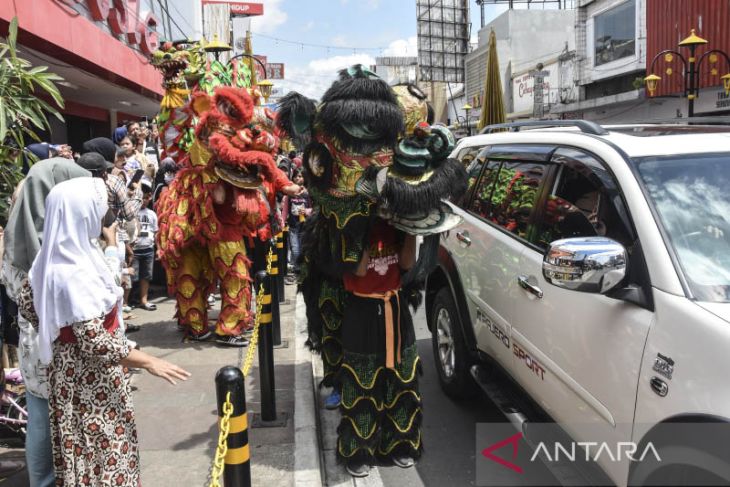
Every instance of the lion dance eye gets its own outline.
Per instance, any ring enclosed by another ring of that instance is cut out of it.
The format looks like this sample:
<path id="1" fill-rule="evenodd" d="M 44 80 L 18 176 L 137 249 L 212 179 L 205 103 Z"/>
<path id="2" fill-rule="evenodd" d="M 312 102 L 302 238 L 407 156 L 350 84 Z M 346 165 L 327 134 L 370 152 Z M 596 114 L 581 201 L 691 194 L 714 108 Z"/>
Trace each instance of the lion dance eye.
<path id="1" fill-rule="evenodd" d="M 225 100 L 220 100 L 218 103 L 218 110 L 223 114 L 228 117 L 232 119 L 237 119 L 241 117 L 240 113 L 232 104 Z"/>

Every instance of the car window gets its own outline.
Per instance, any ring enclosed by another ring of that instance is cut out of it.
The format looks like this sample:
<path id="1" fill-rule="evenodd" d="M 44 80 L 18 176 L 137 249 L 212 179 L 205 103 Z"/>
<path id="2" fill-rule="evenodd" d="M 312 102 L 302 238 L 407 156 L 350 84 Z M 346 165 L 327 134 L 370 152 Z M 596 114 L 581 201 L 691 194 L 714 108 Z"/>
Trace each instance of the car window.
<path id="1" fill-rule="evenodd" d="M 611 238 L 628 247 L 632 240 L 626 219 L 622 217 L 625 213 L 617 186 L 611 174 L 592 156 L 573 149 L 560 149 L 554 154 L 553 161 L 559 165 L 556 179 L 540 213 L 542 224 L 536 243 L 539 247 L 545 248 L 553 241 L 564 238 L 598 236 L 605 236 Z"/>
<path id="2" fill-rule="evenodd" d="M 480 217 L 487 220 L 491 219 L 491 205 L 490 201 L 494 188 L 494 184 L 501 165 L 501 161 L 490 160 L 485 169 L 479 182 L 474 191 L 474 196 L 469 208 L 471 212 Z M 472 176 L 470 172 L 470 181 L 473 183 L 477 176 Z M 481 168 L 481 163 L 479 167 Z"/>
<path id="3" fill-rule="evenodd" d="M 487 154 L 489 150 L 489 147 L 478 147 L 477 154 L 465 168 L 468 176 L 468 188 L 471 189 L 476 181 L 480 174 L 485 161 L 487 160 Z"/>
<path id="4" fill-rule="evenodd" d="M 476 157 L 481 150 L 482 150 L 483 146 L 470 146 L 472 147 L 466 147 L 458 153 L 457 158 L 463 165 L 466 169 Z"/>
<path id="5" fill-rule="evenodd" d="M 534 228 L 531 224 L 530 216 L 538 198 L 538 193 L 541 183 L 545 176 L 547 166 L 541 163 L 529 162 L 503 161 L 489 160 L 487 165 L 475 191 L 475 195 L 470 208 L 474 213 L 484 219 L 500 226 L 506 230 L 526 240 L 531 240 Z"/>

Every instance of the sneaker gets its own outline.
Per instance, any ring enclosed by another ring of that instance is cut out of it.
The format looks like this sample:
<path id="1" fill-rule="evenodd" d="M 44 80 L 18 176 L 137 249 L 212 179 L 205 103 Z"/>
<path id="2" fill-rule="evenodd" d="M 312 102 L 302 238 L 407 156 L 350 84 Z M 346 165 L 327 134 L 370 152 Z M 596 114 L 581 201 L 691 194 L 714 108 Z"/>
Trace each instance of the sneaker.
<path id="1" fill-rule="evenodd" d="M 130 306 L 126 305 L 124 305 L 122 309 L 123 312 L 125 313 L 129 313 L 133 310 L 132 309 Z"/>
<path id="2" fill-rule="evenodd" d="M 147 302 L 148 303 L 141 304 L 139 307 L 144 310 L 149 311 L 153 311 L 157 310 L 157 308 L 156 304 Z"/>
<path id="3" fill-rule="evenodd" d="M 401 468 L 409 468 L 415 466 L 415 460 L 411 457 L 407 455 L 401 455 L 399 456 L 395 456 L 391 458 L 392 462 L 397 466 Z"/>
<path id="4" fill-rule="evenodd" d="M 332 410 L 337 409 L 341 403 L 341 395 L 337 390 L 333 390 L 327 398 L 325 398 L 324 405 L 325 409 Z"/>
<path id="5" fill-rule="evenodd" d="M 349 474 L 354 477 L 359 478 L 368 477 L 370 470 L 370 465 L 360 460 L 349 459 L 346 464 L 346 469 Z"/>
<path id="6" fill-rule="evenodd" d="M 192 333 L 188 335 L 188 339 L 192 340 L 193 341 L 206 341 L 212 336 L 212 332 L 208 330 L 208 331 L 198 335 Z"/>
<path id="7" fill-rule="evenodd" d="M 228 346 L 233 347 L 246 347 L 249 342 L 245 337 L 241 336 L 222 335 L 216 334 L 215 342 L 219 344 Z"/>

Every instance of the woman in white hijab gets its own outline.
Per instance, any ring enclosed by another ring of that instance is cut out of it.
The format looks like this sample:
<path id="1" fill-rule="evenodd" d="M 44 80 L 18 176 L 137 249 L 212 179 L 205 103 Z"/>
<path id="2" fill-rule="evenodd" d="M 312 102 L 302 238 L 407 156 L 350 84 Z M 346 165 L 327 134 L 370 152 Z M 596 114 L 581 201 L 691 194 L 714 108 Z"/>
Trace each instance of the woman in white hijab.
<path id="1" fill-rule="evenodd" d="M 47 197 L 43 243 L 29 273 L 30 285 L 24 286 L 19 305 L 30 321 L 38 326 L 41 362 L 49 364 L 51 436 L 57 485 L 75 486 L 84 484 L 87 479 L 94 485 L 138 486 L 140 477 L 137 439 L 130 385 L 123 366 L 144 368 L 174 384 L 189 377 L 189 373 L 170 363 L 131 348 L 120 326 L 122 289 L 118 285 L 96 241 L 102 232 L 102 221 L 108 209 L 106 186 L 99 178 L 77 178 L 56 185 Z M 104 231 L 110 245 L 116 246 L 114 231 Z"/>

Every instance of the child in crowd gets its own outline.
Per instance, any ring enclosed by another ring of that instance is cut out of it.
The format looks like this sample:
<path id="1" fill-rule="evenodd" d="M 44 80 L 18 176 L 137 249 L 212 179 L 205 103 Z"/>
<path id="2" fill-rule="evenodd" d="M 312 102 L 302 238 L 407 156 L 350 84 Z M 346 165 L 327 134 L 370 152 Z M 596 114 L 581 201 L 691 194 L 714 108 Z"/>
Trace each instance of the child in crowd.
<path id="1" fill-rule="evenodd" d="M 125 170 L 126 160 L 125 152 L 122 148 L 117 149 L 115 156 L 114 167 L 111 171 L 112 174 L 121 178 L 126 182 L 128 182 L 127 174 Z"/>
<path id="2" fill-rule="evenodd" d="M 143 178 L 141 187 L 143 195 L 142 206 L 139 212 L 138 218 L 139 228 L 139 233 L 133 247 L 134 260 L 133 265 L 135 272 L 133 277 L 134 281 L 139 283 L 140 295 L 140 308 L 145 310 L 152 311 L 156 309 L 156 304 L 148 302 L 148 298 L 149 284 L 153 274 L 154 258 L 154 245 L 156 232 L 158 231 L 158 221 L 155 212 L 150 208 L 152 196 L 152 186 L 150 182 Z"/>
<path id="3" fill-rule="evenodd" d="M 144 169 L 141 162 L 138 157 L 133 143 L 129 136 L 125 136 L 120 142 L 120 147 L 123 152 L 125 158 L 124 171 L 126 172 L 128 182 L 132 178 L 137 170 Z"/>

